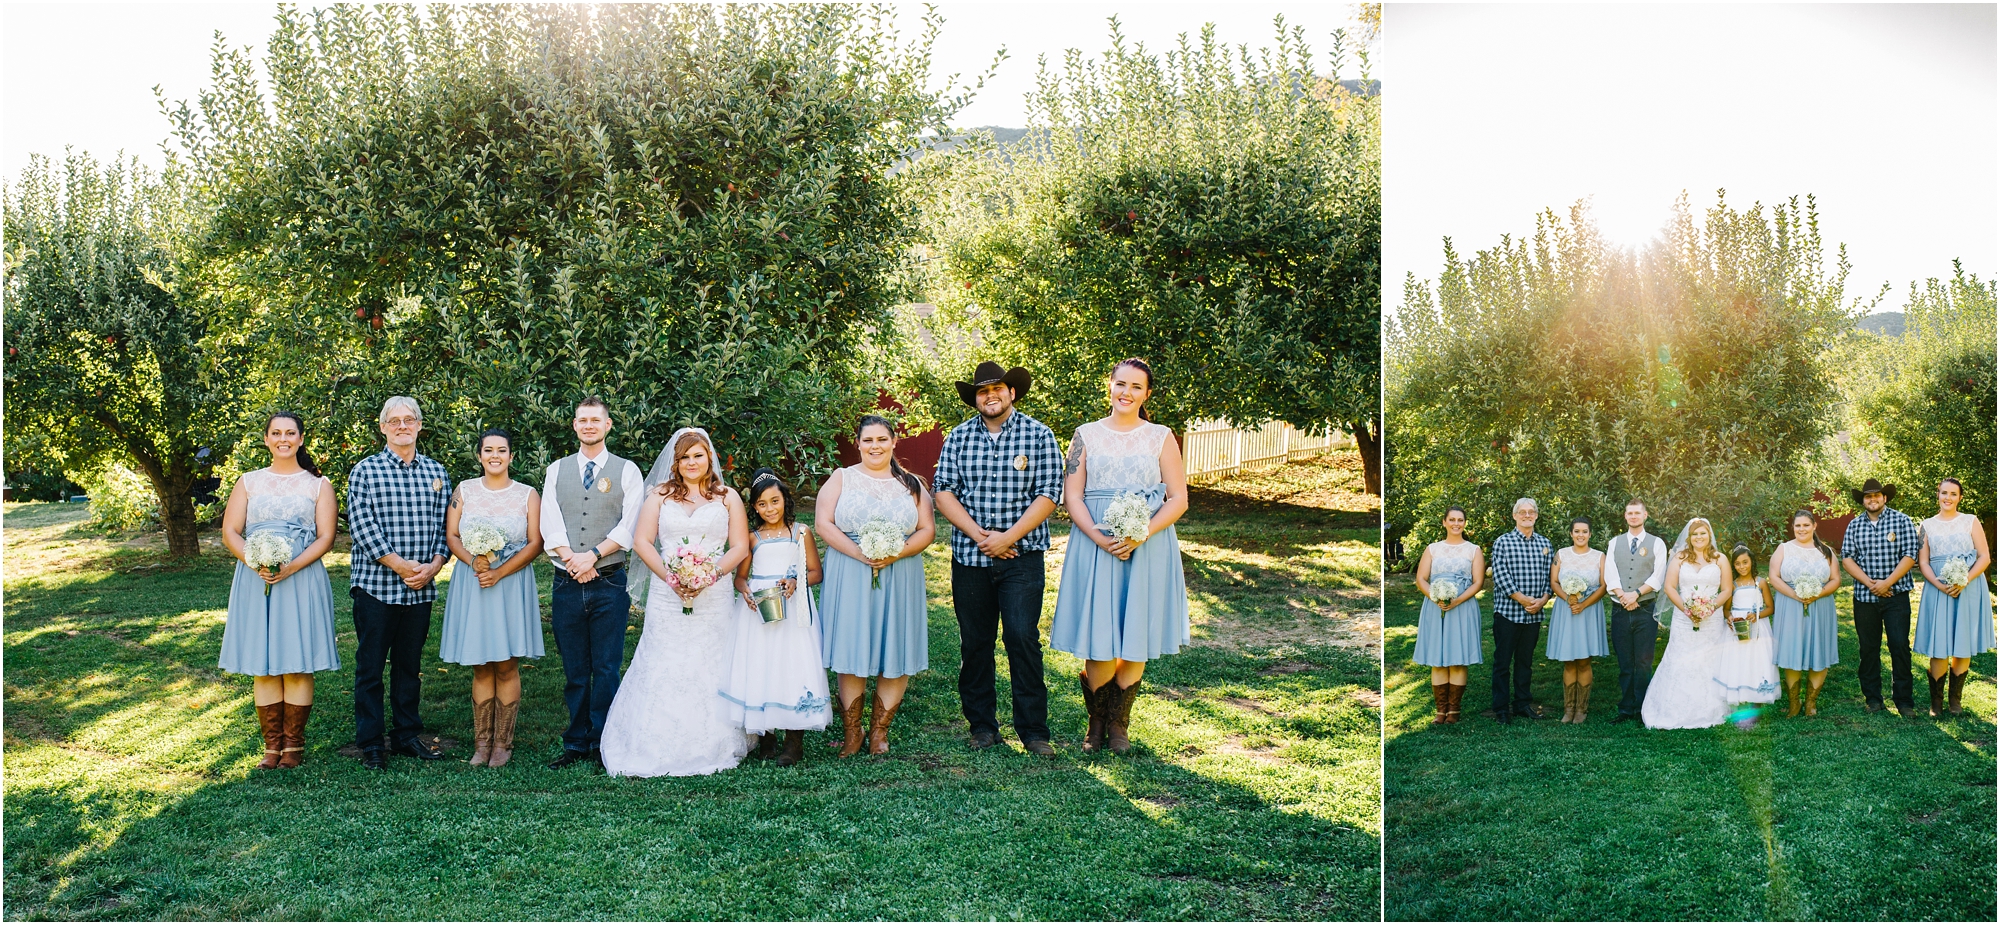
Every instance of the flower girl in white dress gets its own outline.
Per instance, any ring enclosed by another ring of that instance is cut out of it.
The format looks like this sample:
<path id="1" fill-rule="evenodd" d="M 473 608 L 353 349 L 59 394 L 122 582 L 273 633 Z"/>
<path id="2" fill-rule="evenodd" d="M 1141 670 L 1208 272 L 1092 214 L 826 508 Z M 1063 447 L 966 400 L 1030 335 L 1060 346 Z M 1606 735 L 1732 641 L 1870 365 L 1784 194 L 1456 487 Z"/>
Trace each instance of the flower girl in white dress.
<path id="1" fill-rule="evenodd" d="M 750 532 L 751 554 L 736 571 L 735 588 L 755 617 L 738 621 L 731 666 L 720 694 L 731 720 L 741 724 L 746 733 L 758 735 L 761 757 L 775 758 L 778 767 L 792 766 L 803 759 L 803 730 L 823 730 L 831 719 L 827 677 L 823 666 L 816 612 L 809 587 L 820 583 L 822 572 L 818 552 L 809 533 L 795 521 L 793 494 L 771 469 L 753 472 L 749 493 L 756 528 Z M 774 606 L 781 619 L 773 621 L 763 617 L 756 595 L 775 588 L 781 596 Z M 777 730 L 785 731 L 783 753 L 774 756 Z"/>
<path id="2" fill-rule="evenodd" d="M 1726 699 L 1734 703 L 1772 703 L 1779 694 L 1779 676 L 1775 661 L 1770 619 L 1773 613 L 1772 593 L 1767 583 L 1756 575 L 1754 559 L 1748 545 L 1738 544 L 1731 552 L 1733 590 L 1729 606 L 1729 619 L 1721 622 L 1717 629 L 1727 630 L 1728 634 L 1718 634 L 1719 655 L 1715 679 L 1722 689 Z M 1742 639 L 1735 633 L 1735 621 L 1749 620 L 1749 639 Z"/>

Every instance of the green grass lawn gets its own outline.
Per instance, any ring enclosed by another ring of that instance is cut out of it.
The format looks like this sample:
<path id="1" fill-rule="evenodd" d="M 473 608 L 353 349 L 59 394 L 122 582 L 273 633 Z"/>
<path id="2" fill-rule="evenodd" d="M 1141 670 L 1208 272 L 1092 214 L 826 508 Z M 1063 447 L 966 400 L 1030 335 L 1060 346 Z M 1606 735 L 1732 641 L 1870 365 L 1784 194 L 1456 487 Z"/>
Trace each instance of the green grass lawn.
<path id="1" fill-rule="evenodd" d="M 1082 756 L 1083 715 L 1072 658 L 1050 651 L 1047 668 L 1059 757 L 1048 762 L 1011 747 L 969 752 L 955 692 L 957 634 L 943 544 L 929 552 L 932 668 L 914 680 L 887 759 L 835 760 L 823 734 L 809 734 L 807 763 L 788 770 L 757 761 L 709 777 L 618 781 L 583 769 L 545 771 L 565 719 L 556 651 L 528 668 L 514 764 L 497 771 L 467 767 L 463 743 L 446 762 L 393 758 L 388 773 L 371 774 L 337 751 L 351 739 L 352 622 L 346 615 L 346 552 L 331 554 L 344 671 L 321 673 L 303 769 L 262 773 L 248 680 L 216 670 L 231 564 L 210 538 L 198 563 L 163 560 L 157 537 L 104 538 L 80 527 L 81 507 L 13 504 L 5 508 L 5 905 L 8 918 L 655 919 L 1375 919 L 1379 911 L 1379 648 L 1360 644 L 1376 621 L 1377 518 L 1349 455 L 1198 490 L 1183 528 L 1197 644 L 1153 666 L 1133 718 L 1135 750 L 1123 758 Z M 426 667 L 425 722 L 448 739 L 470 740 L 469 670 L 436 661 L 438 605 Z M 1050 555 L 1049 614 L 1061 560 Z"/>
<path id="2" fill-rule="evenodd" d="M 1537 656 L 1533 697 L 1549 709 L 1549 719 L 1504 726 L 1477 714 L 1491 704 L 1490 600 L 1485 620 L 1486 664 L 1472 667 L 1460 724 L 1433 727 L 1428 669 L 1411 664 L 1420 599 L 1404 573 L 1386 580 L 1385 654 L 1388 695 L 1385 753 L 1386 917 L 1391 920 L 1991 920 L 1995 917 L 1995 661 L 1991 652 L 1974 660 L 1964 717 L 1912 723 L 1890 714 L 1865 714 L 1855 674 L 1857 651 L 1846 589 L 1841 592 L 1841 661 L 1828 676 L 1817 717 L 1789 719 L 1772 710 L 1752 729 L 1646 730 L 1630 723 L 1615 725 L 1618 671 L 1613 657 L 1597 658 L 1590 718 L 1584 726 L 1561 724 L 1561 668 Z M 1927 706 L 1927 685 L 1916 678 L 1918 701 Z"/>

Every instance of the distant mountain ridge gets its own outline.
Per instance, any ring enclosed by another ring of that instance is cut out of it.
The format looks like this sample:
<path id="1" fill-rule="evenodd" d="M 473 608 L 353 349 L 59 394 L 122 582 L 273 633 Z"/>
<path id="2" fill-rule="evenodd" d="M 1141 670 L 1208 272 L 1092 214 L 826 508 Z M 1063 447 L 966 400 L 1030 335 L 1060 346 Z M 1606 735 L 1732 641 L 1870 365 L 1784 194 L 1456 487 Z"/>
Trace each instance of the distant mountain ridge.
<path id="1" fill-rule="evenodd" d="M 1905 331 L 1905 318 L 1901 312 L 1884 312 L 1865 316 L 1857 320 L 1856 325 L 1859 329 L 1887 337 L 1900 337 Z"/>

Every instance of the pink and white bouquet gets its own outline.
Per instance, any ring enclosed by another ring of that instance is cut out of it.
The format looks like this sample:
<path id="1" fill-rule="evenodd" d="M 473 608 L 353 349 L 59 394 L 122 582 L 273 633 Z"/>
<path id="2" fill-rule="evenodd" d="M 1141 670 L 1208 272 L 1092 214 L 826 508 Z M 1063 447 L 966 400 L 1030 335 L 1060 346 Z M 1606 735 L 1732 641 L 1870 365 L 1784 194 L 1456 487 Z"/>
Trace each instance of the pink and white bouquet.
<path id="1" fill-rule="evenodd" d="M 664 577 L 667 584 L 682 600 L 684 614 L 693 614 L 692 599 L 716 582 L 720 574 L 713 554 L 685 536 L 666 552 L 664 559 L 668 574 Z"/>
<path id="2" fill-rule="evenodd" d="M 1718 587 L 1698 586 L 1686 598 L 1687 610 L 1694 630 L 1699 631 L 1702 622 L 1717 611 L 1721 603 Z"/>

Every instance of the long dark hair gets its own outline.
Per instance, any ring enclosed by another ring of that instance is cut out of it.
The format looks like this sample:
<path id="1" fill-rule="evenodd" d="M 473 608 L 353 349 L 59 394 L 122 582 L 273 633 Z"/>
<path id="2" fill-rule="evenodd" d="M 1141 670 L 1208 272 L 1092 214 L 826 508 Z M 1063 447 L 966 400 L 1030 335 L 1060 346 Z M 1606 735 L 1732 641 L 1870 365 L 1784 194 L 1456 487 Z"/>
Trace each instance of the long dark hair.
<path id="1" fill-rule="evenodd" d="M 1749 556 L 1751 561 L 1750 574 L 1753 579 L 1757 576 L 1757 557 L 1747 543 L 1739 543 L 1732 548 L 1730 555 L 1730 571 L 1733 577 L 1735 559 L 1740 556 Z"/>
<path id="2" fill-rule="evenodd" d="M 890 454 L 890 468 L 893 474 L 905 487 L 916 501 L 921 502 L 925 483 L 920 477 L 905 470 L 892 450 Z M 853 438 L 858 447 L 863 431 L 869 426 L 882 426 L 894 440 L 895 436 L 895 427 L 889 420 L 881 416 L 871 414 L 860 417 L 855 429 Z"/>
<path id="3" fill-rule="evenodd" d="M 1151 393 L 1157 388 L 1157 380 L 1149 365 L 1145 360 L 1136 357 L 1122 360 L 1114 365 L 1106 378 L 1115 377 L 1119 369 L 1129 366 L 1142 372 L 1147 378 L 1148 399 L 1139 406 L 1138 413 L 1141 419 L 1148 422 L 1152 421 L 1146 405 L 1150 400 Z"/>
<path id="4" fill-rule="evenodd" d="M 748 492 L 748 496 L 752 509 L 765 490 L 775 487 L 779 492 L 783 502 L 782 523 L 788 530 L 795 525 L 795 498 L 789 486 L 770 467 L 761 467 L 752 473 Z"/>
<path id="5" fill-rule="evenodd" d="M 263 428 L 267 434 L 271 424 L 279 418 L 291 419 L 299 429 L 301 440 L 295 458 L 301 468 L 316 476 L 321 476 L 321 472 L 305 446 L 305 438 L 306 430 L 301 417 L 298 413 L 287 410 L 278 410 L 269 415 Z"/>
<path id="6" fill-rule="evenodd" d="M 1813 522 L 1814 526 L 1812 537 L 1813 546 L 1819 550 L 1822 555 L 1831 559 L 1834 555 L 1833 549 L 1818 537 L 1817 530 L 1818 519 L 1810 509 L 1801 508 L 1795 511 L 1788 519 L 1787 526 L 1788 533 L 1799 517 L 1804 516 Z"/>

